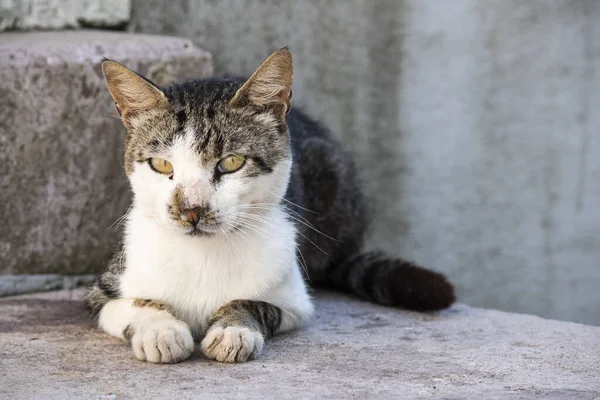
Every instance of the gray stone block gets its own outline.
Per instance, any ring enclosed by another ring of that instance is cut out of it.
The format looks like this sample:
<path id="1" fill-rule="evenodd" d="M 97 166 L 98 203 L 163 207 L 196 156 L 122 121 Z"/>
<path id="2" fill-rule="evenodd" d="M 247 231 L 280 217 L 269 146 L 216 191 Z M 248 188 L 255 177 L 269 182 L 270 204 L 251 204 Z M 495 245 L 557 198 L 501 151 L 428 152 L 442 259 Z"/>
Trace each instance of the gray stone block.
<path id="1" fill-rule="evenodd" d="M 316 317 L 305 328 L 266 341 L 263 353 L 257 360 L 238 365 L 227 365 L 207 361 L 197 348 L 190 360 L 176 365 L 152 365 L 135 359 L 129 346 L 93 327 L 83 308 L 81 290 L 0 299 L 0 354 L 2 366 L 0 370 L 0 397 L 12 399 L 56 399 L 75 398 L 98 399 L 373 399 L 583 399 L 594 400 L 600 398 L 600 339 L 600 328 L 459 305 L 439 314 L 421 314 L 368 304 L 330 293 L 316 293 Z"/>
<path id="2" fill-rule="evenodd" d="M 0 275 L 0 297 L 17 295 L 27 293 L 31 293 L 67 289 L 73 289 L 80 286 L 86 286 L 92 283 L 97 275 L 70 275 L 48 274 L 28 274 L 14 275 L 11 274 L 7 275 Z"/>
<path id="3" fill-rule="evenodd" d="M 131 0 L 2 0 L 0 4 L 0 31 L 18 29 L 18 30 L 74 28 L 82 26 L 105 27 L 120 27 L 128 22 L 131 14 Z"/>
<path id="4" fill-rule="evenodd" d="M 118 234 L 109 228 L 127 209 L 131 197 L 122 166 L 122 151 L 124 131 L 102 77 L 100 63 L 104 57 L 120 61 L 162 84 L 186 78 L 209 76 L 212 72 L 212 62 L 210 54 L 194 46 L 187 40 L 178 38 L 97 31 L 67 31 L 39 33 L 0 33 L 0 164 L 2 168 L 0 179 L 1 206 L 0 211 L 0 273 L 87 273 L 98 271 L 115 247 Z"/>

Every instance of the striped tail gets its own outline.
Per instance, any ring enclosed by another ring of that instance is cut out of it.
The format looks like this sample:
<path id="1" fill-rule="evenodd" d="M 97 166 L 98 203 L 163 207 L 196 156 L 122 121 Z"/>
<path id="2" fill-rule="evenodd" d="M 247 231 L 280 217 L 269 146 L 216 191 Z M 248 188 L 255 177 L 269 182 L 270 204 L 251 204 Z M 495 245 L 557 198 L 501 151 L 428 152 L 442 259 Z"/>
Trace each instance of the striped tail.
<path id="1" fill-rule="evenodd" d="M 367 252 L 356 256 L 334 267 L 328 277 L 336 288 L 348 291 L 379 304 L 395 306 L 418 311 L 432 311 L 444 309 L 452 305 L 455 301 L 454 286 L 441 274 L 402 260 L 390 258 L 379 252 Z"/>

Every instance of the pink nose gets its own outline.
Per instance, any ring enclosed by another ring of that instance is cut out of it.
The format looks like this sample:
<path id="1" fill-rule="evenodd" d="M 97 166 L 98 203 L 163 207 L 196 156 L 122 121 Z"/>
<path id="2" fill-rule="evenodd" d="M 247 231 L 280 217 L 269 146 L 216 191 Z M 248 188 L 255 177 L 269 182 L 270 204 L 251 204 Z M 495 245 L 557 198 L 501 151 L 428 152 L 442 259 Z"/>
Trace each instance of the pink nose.
<path id="1" fill-rule="evenodd" d="M 195 227 L 198 223 L 201 217 L 202 217 L 207 213 L 208 209 L 209 208 L 203 207 L 195 207 L 197 208 L 187 209 L 183 210 L 183 214 L 186 216 L 186 220 Z"/>

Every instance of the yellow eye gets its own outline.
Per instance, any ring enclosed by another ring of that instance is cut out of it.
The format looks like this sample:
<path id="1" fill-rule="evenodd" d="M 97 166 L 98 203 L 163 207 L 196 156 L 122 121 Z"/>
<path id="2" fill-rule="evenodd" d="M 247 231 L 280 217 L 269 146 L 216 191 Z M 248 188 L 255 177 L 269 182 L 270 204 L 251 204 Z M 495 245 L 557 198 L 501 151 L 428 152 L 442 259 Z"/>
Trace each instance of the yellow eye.
<path id="1" fill-rule="evenodd" d="M 238 170 L 243 166 L 245 162 L 245 158 L 235 155 L 229 155 L 218 162 L 217 168 L 218 172 L 223 173 L 229 173 L 234 172 Z"/>
<path id="2" fill-rule="evenodd" d="M 152 158 L 148 160 L 148 161 L 152 169 L 157 172 L 162 174 L 169 175 L 173 173 L 173 168 L 172 164 L 168 161 L 164 159 L 158 158 Z"/>

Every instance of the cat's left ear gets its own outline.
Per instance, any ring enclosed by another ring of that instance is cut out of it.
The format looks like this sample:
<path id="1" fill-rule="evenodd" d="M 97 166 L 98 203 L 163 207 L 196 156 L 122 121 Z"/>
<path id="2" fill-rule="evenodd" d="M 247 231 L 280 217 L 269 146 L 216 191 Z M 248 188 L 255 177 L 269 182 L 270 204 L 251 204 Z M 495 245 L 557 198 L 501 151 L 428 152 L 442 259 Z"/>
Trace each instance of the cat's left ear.
<path id="1" fill-rule="evenodd" d="M 291 108 L 291 91 L 293 75 L 293 61 L 291 52 L 286 48 L 282 48 L 269 56 L 258 68 L 237 92 L 230 102 L 230 106 L 235 107 L 252 107 L 260 111 L 272 112 L 279 118 L 284 118 Z"/>
<path id="2" fill-rule="evenodd" d="M 160 89 L 147 80 L 128 68 L 117 62 L 109 60 L 105 60 L 102 64 L 102 69 L 108 89 L 116 105 L 118 111 L 122 118 L 124 124 L 128 126 L 132 117 L 151 109 L 168 105 L 166 97 Z"/>

